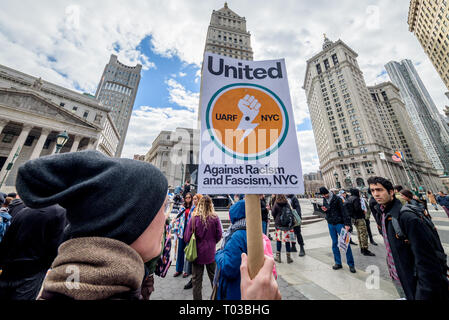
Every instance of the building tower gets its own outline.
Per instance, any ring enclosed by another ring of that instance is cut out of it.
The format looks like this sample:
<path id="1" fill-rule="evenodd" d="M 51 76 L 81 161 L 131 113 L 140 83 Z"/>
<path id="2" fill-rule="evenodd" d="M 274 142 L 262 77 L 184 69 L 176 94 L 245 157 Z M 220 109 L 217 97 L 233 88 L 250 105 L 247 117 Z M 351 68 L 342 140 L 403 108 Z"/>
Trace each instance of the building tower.
<path id="1" fill-rule="evenodd" d="M 408 113 L 423 145 L 426 153 L 434 168 L 441 172 L 449 172 L 449 137 L 440 116 L 440 114 L 428 92 L 421 80 L 411 60 L 403 60 L 399 63 L 394 61 L 388 63 L 385 67 L 391 80 L 399 89 L 401 97 L 405 104 Z"/>
<path id="2" fill-rule="evenodd" d="M 105 67 L 102 77 L 97 89 L 95 97 L 106 106 L 109 106 L 112 110 L 111 114 L 113 121 L 119 132 L 120 138 L 115 157 L 120 157 L 122 152 L 136 96 L 141 76 L 142 65 L 138 64 L 133 67 L 127 66 L 119 62 L 116 55 L 111 55 L 109 63 Z"/>
<path id="3" fill-rule="evenodd" d="M 223 8 L 217 11 L 213 10 L 210 23 L 208 30 L 204 52 L 210 52 L 237 59 L 248 60 L 253 60 L 253 52 L 251 46 L 251 35 L 246 28 L 246 21 L 245 17 L 241 17 L 231 10 L 226 3 L 225 3 Z"/>
<path id="4" fill-rule="evenodd" d="M 357 54 L 341 40 L 332 43 L 325 35 L 322 51 L 307 61 L 307 67 L 303 89 L 305 89 L 320 163 L 320 168 L 326 185 L 330 187 L 346 188 L 355 187 L 367 187 L 367 180 L 370 176 L 377 175 L 393 178 L 392 180 L 412 188 L 411 184 L 403 167 L 392 163 L 391 156 L 394 152 L 392 144 L 387 138 L 388 134 L 382 126 L 380 113 L 365 82 L 363 74 L 357 63 Z M 424 185 L 430 185 L 432 181 L 438 180 L 436 175 L 430 176 L 426 174 L 422 177 Z M 385 153 L 387 161 L 381 159 L 379 153 Z"/>
<path id="5" fill-rule="evenodd" d="M 409 31 L 415 34 L 422 46 L 424 50 L 432 62 L 448 89 L 449 89 L 449 5 L 447 1 L 427 1 L 411 0 L 408 17 Z"/>

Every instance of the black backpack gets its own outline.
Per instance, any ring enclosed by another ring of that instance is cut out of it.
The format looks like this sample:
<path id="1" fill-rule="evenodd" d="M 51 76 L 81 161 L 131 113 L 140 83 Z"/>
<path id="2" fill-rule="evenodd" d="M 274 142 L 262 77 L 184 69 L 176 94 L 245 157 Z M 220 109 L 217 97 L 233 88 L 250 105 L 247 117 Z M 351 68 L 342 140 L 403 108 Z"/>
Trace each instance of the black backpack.
<path id="1" fill-rule="evenodd" d="M 447 264 L 447 257 L 442 246 L 437 230 L 430 217 L 424 211 L 423 207 L 407 204 L 401 208 L 400 214 L 404 212 L 409 212 L 414 214 L 420 218 L 423 223 L 427 226 L 434 241 L 433 247 L 442 267 L 442 271 L 446 278 L 449 284 L 449 268 Z M 398 239 L 402 240 L 408 244 L 409 240 L 407 239 L 407 235 L 403 232 L 401 228 L 398 220 L 396 217 L 392 217 L 392 225 Z"/>
<path id="2" fill-rule="evenodd" d="M 280 226 L 279 224 L 279 229 L 285 231 L 291 230 L 293 227 L 295 223 L 295 221 L 293 213 L 289 205 L 287 205 L 282 207 L 279 220 Z"/>

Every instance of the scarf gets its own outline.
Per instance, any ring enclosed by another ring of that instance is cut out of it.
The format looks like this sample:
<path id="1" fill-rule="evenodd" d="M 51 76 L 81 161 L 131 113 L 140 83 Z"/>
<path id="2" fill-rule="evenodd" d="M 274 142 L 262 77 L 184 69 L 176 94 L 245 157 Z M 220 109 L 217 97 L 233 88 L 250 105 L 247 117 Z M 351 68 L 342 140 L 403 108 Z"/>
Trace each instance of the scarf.
<path id="1" fill-rule="evenodd" d="M 110 298 L 115 295 L 124 294 L 138 290 L 141 286 L 144 278 L 144 262 L 138 253 L 129 246 L 120 241 L 108 238 L 92 237 L 70 239 L 59 247 L 57 256 L 43 284 L 42 299 L 53 294 L 62 295 L 77 300 L 101 300 Z"/>
<path id="2" fill-rule="evenodd" d="M 239 220 L 238 220 L 228 228 L 224 235 L 224 239 L 222 243 L 221 248 L 222 249 L 225 247 L 226 243 L 231 237 L 234 232 L 238 230 L 245 229 L 246 229 L 246 220 L 247 219 L 243 218 Z"/>

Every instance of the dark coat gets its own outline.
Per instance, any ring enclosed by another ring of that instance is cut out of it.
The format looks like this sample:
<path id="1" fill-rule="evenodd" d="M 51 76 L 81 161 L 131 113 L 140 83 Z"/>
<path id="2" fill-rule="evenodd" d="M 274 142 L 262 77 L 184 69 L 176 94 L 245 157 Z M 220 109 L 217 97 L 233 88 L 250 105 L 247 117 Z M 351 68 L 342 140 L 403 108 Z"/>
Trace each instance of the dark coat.
<path id="1" fill-rule="evenodd" d="M 216 244 L 221 240 L 222 234 L 222 230 L 220 220 L 218 216 L 213 218 L 209 216 L 207 220 L 205 225 L 202 220 L 200 216 L 195 216 L 190 219 L 185 232 L 184 233 L 184 240 L 187 244 L 190 240 L 193 232 L 193 223 L 195 223 L 195 233 L 197 249 L 197 253 L 198 257 L 194 262 L 198 264 L 206 265 L 214 262 L 215 258 L 216 248 Z"/>
<path id="2" fill-rule="evenodd" d="M 2 278 L 15 279 L 20 279 L 47 270 L 51 265 L 57 254 L 57 250 L 63 239 L 63 232 L 66 222 L 65 214 L 66 210 L 58 205 L 54 205 L 40 209 L 25 208 L 18 213 L 13 218 L 10 226 L 3 240 L 0 244 L 0 269 L 3 269 Z"/>
<path id="3" fill-rule="evenodd" d="M 13 217 L 21 210 L 26 207 L 22 200 L 20 199 L 15 199 L 9 204 L 8 209 L 9 209 L 8 213 Z"/>
<path id="4" fill-rule="evenodd" d="M 267 206 L 265 198 L 260 200 L 261 208 L 261 217 L 262 221 L 268 222 L 268 209 L 265 207 Z"/>
<path id="5" fill-rule="evenodd" d="M 275 228 L 279 228 L 281 224 L 280 222 L 280 218 L 282 210 L 284 207 L 289 206 L 288 202 L 282 202 L 276 201 L 273 208 L 272 213 L 275 223 Z"/>
<path id="6" fill-rule="evenodd" d="M 327 220 L 328 224 L 335 225 L 342 224 L 351 227 L 352 223 L 351 224 L 351 219 L 344 206 L 342 199 L 334 194 L 331 199 L 329 204 L 327 198 L 323 198 L 323 206 L 327 208 L 325 219 Z"/>
<path id="7" fill-rule="evenodd" d="M 407 300 L 425 300 L 448 299 L 448 284 L 441 270 L 441 265 L 435 252 L 433 239 L 430 230 L 419 217 L 412 213 L 407 211 L 401 211 L 402 205 L 400 201 L 395 198 L 392 202 L 387 205 L 385 209 L 386 221 L 386 231 L 396 269 Z M 398 239 L 392 224 L 391 217 L 396 217 L 403 232 L 407 235 L 408 243 L 403 240 Z M 376 217 L 376 221 L 380 230 L 382 224 L 381 215 Z M 377 205 L 378 212 L 382 212 L 379 205 Z"/>
<path id="8" fill-rule="evenodd" d="M 352 195 L 345 201 L 344 206 L 350 217 L 354 219 L 365 219 L 365 214 L 361 206 L 361 201 L 360 197 L 359 197 Z"/>
<path id="9" fill-rule="evenodd" d="M 298 198 L 294 195 L 288 195 L 288 199 L 289 198 L 291 202 L 292 208 L 296 210 L 301 219 L 302 217 L 301 207 Z"/>

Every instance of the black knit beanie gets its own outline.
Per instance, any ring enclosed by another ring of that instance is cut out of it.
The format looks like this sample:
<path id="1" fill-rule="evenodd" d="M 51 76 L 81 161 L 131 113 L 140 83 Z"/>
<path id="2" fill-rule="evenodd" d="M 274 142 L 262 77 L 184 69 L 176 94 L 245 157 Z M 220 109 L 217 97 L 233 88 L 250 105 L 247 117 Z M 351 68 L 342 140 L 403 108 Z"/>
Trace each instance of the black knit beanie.
<path id="1" fill-rule="evenodd" d="M 107 237 L 131 244 L 141 235 L 150 224 L 163 204 L 167 194 L 168 182 L 160 170 L 148 163 L 129 159 L 108 157 L 97 151 L 82 151 L 41 157 L 27 162 L 19 168 L 17 177 L 16 186 L 19 195 L 26 205 L 32 208 L 40 208 L 55 204 L 59 204 L 67 210 L 67 217 L 69 224 L 65 231 L 65 239 L 84 237 Z"/>

